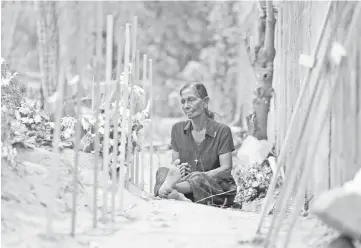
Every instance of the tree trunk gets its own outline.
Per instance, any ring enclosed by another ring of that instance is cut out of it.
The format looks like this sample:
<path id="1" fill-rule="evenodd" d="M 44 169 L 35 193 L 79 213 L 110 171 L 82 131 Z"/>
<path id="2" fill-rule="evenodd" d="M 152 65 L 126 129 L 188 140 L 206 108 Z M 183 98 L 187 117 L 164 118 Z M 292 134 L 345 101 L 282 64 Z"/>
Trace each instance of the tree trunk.
<path id="1" fill-rule="evenodd" d="M 36 1 L 36 5 L 38 10 L 39 18 L 37 24 L 38 39 L 40 67 L 41 72 L 42 76 L 42 80 L 41 84 L 43 93 L 44 101 L 46 101 L 50 95 L 51 95 L 56 91 L 58 78 L 59 67 L 59 35 L 57 19 L 57 5 L 56 1 Z"/>
<path id="2" fill-rule="evenodd" d="M 273 61 L 275 57 L 274 36 L 275 38 L 275 23 L 276 23 L 272 1 L 259 1 L 259 13 L 255 43 L 254 48 L 250 47 L 249 51 L 258 86 L 254 93 L 254 98 L 252 102 L 253 112 L 247 119 L 249 129 L 249 133 L 258 139 L 267 139 L 267 122 L 270 103 L 273 93 L 272 83 L 273 77 Z"/>

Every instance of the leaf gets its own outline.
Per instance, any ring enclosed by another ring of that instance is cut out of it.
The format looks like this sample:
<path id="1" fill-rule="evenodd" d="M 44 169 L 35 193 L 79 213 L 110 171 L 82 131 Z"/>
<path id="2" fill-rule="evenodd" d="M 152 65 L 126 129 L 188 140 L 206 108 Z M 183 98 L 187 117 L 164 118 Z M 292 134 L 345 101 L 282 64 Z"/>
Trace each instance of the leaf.
<path id="1" fill-rule="evenodd" d="M 17 120 L 21 120 L 21 118 L 20 114 L 18 110 L 15 111 L 15 116 Z"/>

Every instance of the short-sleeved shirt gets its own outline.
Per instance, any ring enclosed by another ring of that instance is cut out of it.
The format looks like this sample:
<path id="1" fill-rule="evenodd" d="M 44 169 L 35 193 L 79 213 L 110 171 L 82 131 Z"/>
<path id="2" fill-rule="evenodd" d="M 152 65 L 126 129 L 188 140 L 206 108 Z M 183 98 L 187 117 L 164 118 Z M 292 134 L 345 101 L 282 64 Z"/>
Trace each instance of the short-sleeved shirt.
<path id="1" fill-rule="evenodd" d="M 209 171 L 220 167 L 219 155 L 235 151 L 231 130 L 229 126 L 217 122 L 209 118 L 206 125 L 205 138 L 199 146 L 196 143 L 192 134 L 192 122 L 189 120 L 179 122 L 173 125 L 171 133 L 171 144 L 173 151 L 179 152 L 179 156 L 181 163 L 187 163 L 191 165 L 192 171 Z"/>

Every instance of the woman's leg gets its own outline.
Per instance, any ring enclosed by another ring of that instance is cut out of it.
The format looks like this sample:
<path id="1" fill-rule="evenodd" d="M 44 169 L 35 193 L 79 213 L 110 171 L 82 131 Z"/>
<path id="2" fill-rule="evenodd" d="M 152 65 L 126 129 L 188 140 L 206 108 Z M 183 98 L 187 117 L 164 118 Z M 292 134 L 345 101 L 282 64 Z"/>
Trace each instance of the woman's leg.
<path id="1" fill-rule="evenodd" d="M 183 181 L 185 182 L 182 182 L 175 184 L 174 189 L 183 194 L 188 194 L 192 193 L 192 189 L 190 183 L 187 181 Z"/>
<path id="2" fill-rule="evenodd" d="M 195 172 L 191 173 L 187 180 L 188 185 L 181 185 L 183 192 L 187 190 L 191 189 L 192 194 L 194 202 L 203 204 L 222 205 L 232 205 L 235 197 L 236 190 L 231 190 L 232 185 L 231 183 L 220 179 L 215 179 L 210 177 L 206 174 L 202 172 Z M 178 184 L 175 185 L 178 186 Z"/>

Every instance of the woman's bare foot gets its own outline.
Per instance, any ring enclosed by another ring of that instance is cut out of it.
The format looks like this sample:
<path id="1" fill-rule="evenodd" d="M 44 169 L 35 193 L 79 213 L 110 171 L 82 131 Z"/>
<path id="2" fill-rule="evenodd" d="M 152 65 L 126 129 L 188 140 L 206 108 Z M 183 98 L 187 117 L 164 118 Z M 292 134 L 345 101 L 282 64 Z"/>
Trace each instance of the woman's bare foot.
<path id="1" fill-rule="evenodd" d="M 170 194 L 175 190 L 170 187 L 168 187 L 161 185 L 163 186 L 159 189 L 158 193 L 159 197 L 164 198 L 168 198 Z"/>
<path id="2" fill-rule="evenodd" d="M 180 171 L 178 167 L 177 166 L 180 162 L 180 160 L 178 159 L 176 160 L 175 160 L 169 168 L 169 170 L 166 178 L 164 182 L 160 188 L 158 192 L 159 196 L 165 198 L 172 192 L 173 188 L 177 182 L 179 182 L 182 176 Z"/>
<path id="3" fill-rule="evenodd" d="M 177 191 L 173 189 L 171 193 L 167 196 L 167 199 L 172 199 L 182 201 L 191 201 L 191 200 L 185 197 L 184 194 L 180 193 Z"/>

